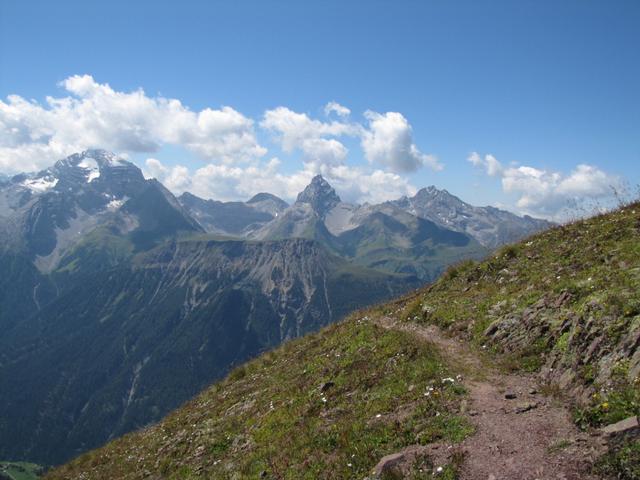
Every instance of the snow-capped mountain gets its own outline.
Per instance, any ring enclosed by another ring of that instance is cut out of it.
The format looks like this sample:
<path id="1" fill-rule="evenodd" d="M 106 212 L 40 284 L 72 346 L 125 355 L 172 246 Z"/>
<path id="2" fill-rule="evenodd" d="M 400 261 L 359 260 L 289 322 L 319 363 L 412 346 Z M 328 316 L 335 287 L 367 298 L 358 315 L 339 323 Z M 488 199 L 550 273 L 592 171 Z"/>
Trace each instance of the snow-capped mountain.
<path id="1" fill-rule="evenodd" d="M 139 240 L 156 234 L 160 237 L 181 230 L 202 231 L 201 227 L 182 208 L 170 192 L 155 180 L 145 180 L 139 167 L 104 150 L 87 150 L 59 161 L 53 166 L 38 173 L 17 175 L 0 185 L 0 234 L 3 240 L 3 248 L 19 251 L 33 258 L 39 269 L 49 271 L 56 267 L 65 253 L 88 233 L 101 225 L 109 225 L 123 234 L 136 234 Z"/>

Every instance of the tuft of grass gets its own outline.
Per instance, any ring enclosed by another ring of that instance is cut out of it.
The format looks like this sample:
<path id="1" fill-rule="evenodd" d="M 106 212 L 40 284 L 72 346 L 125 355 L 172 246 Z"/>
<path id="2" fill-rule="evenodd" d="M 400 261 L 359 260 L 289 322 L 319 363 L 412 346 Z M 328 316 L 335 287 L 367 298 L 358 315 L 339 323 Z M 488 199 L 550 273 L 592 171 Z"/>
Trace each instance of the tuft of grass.
<path id="1" fill-rule="evenodd" d="M 562 439 L 557 441 L 550 445 L 547 449 L 548 452 L 552 454 L 558 453 L 564 450 L 570 446 L 572 445 L 572 441 L 567 439 Z"/>

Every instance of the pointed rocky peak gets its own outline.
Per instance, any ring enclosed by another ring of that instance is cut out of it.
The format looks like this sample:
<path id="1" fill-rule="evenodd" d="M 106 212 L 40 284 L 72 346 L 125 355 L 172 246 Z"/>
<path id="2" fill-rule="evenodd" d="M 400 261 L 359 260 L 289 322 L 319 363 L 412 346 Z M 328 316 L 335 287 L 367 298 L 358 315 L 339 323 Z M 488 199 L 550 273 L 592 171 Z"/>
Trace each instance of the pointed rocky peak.
<path id="1" fill-rule="evenodd" d="M 342 201 L 333 188 L 321 175 L 318 175 L 313 178 L 311 182 L 297 197 L 296 203 L 306 203 L 310 204 L 315 212 L 322 216 L 324 215 L 339 203 Z"/>
<path id="2" fill-rule="evenodd" d="M 433 198 L 439 196 L 452 196 L 447 190 L 443 189 L 439 189 L 433 185 L 429 185 L 431 186 L 425 187 L 420 189 L 413 198 Z"/>

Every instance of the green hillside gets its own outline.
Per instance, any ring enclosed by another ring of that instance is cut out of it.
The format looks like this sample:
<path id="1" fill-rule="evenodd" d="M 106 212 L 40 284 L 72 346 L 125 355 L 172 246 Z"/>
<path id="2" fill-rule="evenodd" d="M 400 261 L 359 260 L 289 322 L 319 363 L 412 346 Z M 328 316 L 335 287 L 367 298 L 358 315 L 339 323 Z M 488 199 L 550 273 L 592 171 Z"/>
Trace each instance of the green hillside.
<path id="1" fill-rule="evenodd" d="M 366 478 L 383 456 L 401 451 L 405 462 L 385 471 L 382 478 L 488 478 L 470 475 L 497 471 L 520 475 L 535 468 L 548 468 L 569 478 L 640 478 L 640 453 L 637 441 L 627 440 L 612 444 L 608 454 L 602 437 L 581 433 L 640 413 L 640 390 L 638 383 L 640 360 L 640 203 L 615 212 L 554 229 L 503 249 L 482 263 L 467 262 L 450 269 L 436 283 L 404 299 L 351 315 L 348 319 L 312 335 L 288 343 L 246 364 L 152 427 L 128 435 L 49 473 L 48 479 L 158 478 L 168 479 L 223 478 L 325 479 Z M 502 447 L 495 449 L 482 440 L 488 428 Z M 602 458 L 591 462 L 595 451 Z"/>
<path id="2" fill-rule="evenodd" d="M 37 480 L 42 473 L 43 469 L 39 466 L 31 463 L 21 462 L 0 462 L 0 480 Z"/>

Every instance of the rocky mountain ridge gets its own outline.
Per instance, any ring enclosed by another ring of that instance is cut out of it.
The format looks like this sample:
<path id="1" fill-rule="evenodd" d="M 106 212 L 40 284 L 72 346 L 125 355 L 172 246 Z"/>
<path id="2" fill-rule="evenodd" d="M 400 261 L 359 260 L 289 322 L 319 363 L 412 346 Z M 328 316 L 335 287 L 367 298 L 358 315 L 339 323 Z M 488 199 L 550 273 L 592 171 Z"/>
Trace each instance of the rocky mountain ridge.
<path id="1" fill-rule="evenodd" d="M 253 206 L 253 199 L 248 202 L 220 202 L 201 200 L 198 204 L 192 194 L 185 194 L 184 206 L 197 218 L 204 217 L 202 202 L 209 202 L 209 213 L 216 208 L 220 211 L 233 208 L 235 215 L 228 226 L 222 218 L 216 225 L 209 224 L 207 219 L 202 220 L 203 226 L 208 232 L 257 239 L 308 235 L 311 224 L 321 222 L 331 235 L 338 236 L 361 225 L 369 215 L 379 212 L 396 217 L 402 212 L 434 223 L 440 227 L 467 234 L 487 248 L 494 248 L 500 245 L 513 242 L 537 232 L 551 227 L 553 223 L 526 215 L 521 217 L 510 212 L 493 207 L 476 207 L 464 202 L 447 191 L 431 186 L 421 189 L 412 197 L 403 197 L 397 200 L 376 204 L 357 205 L 343 202 L 332 187 L 321 175 L 317 175 L 298 196 L 295 203 L 290 206 L 277 197 L 269 195 L 278 205 L 276 212 L 271 211 L 272 218 L 251 219 L 252 209 L 242 209 L 240 205 Z M 244 230 L 236 228 L 232 223 L 240 221 L 246 225 Z"/>

